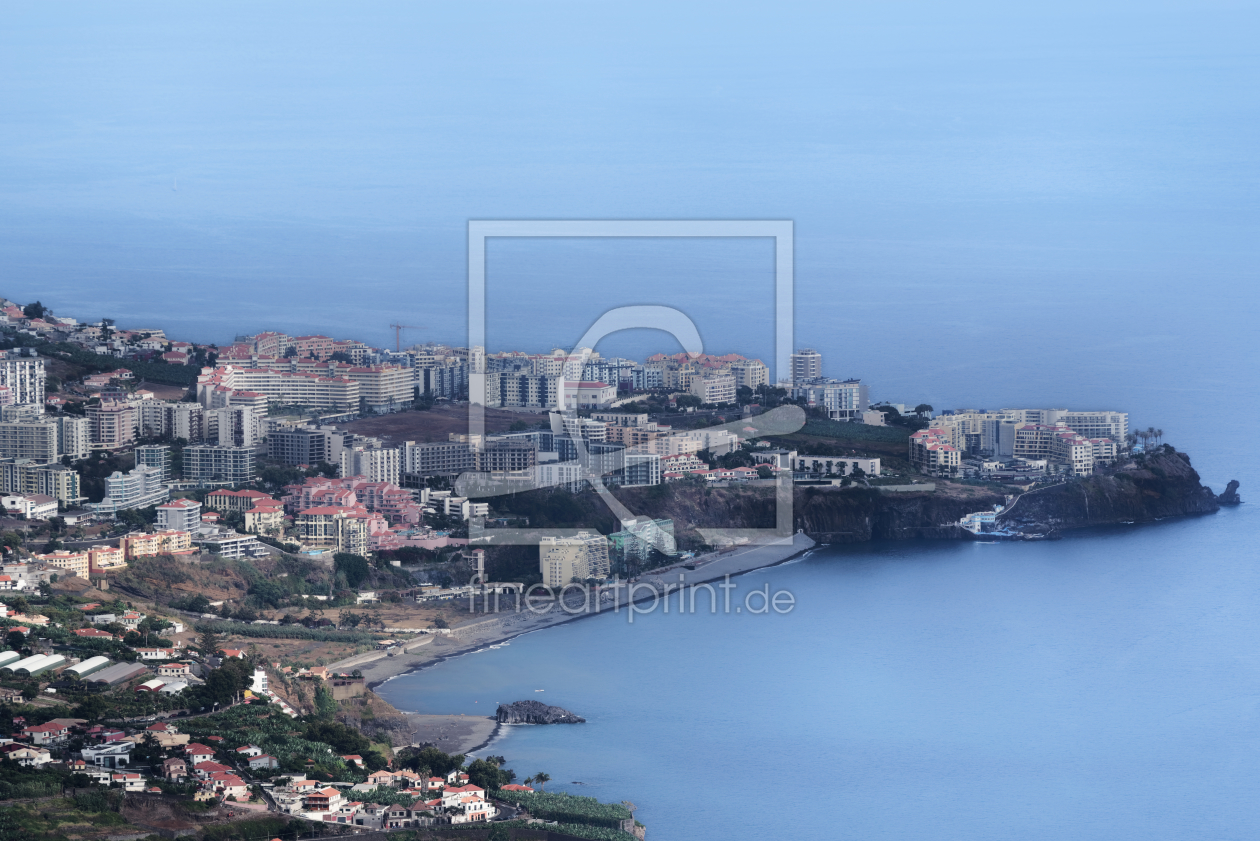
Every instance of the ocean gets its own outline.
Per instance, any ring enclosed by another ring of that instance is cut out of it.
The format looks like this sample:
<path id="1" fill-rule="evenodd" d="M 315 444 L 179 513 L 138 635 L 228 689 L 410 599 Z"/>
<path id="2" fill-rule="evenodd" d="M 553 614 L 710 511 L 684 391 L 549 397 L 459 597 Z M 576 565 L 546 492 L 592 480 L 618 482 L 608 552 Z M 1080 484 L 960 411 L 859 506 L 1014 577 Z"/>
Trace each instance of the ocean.
<path id="1" fill-rule="evenodd" d="M 599 4 L 535 3 L 410 4 L 30 5 L 8 9 L 0 41 L 0 295 L 87 320 L 112 316 L 124 327 L 164 327 L 174 338 L 222 343 L 266 328 L 392 344 L 391 322 L 413 324 L 404 341 L 464 342 L 468 219 L 790 219 L 795 223 L 795 344 L 820 350 L 826 375 L 863 378 L 875 399 L 946 408 L 1054 407 L 1128 410 L 1134 427 L 1160 427 L 1217 491 L 1236 477 L 1247 500 L 1260 484 L 1256 397 L 1260 154 L 1256 7 L 1232 2 L 1005 4 Z M 801 596 L 791 616 L 586 620 L 388 683 L 386 692 L 401 708 L 489 713 L 495 701 L 545 697 L 590 718 L 585 727 L 516 729 L 496 747 L 523 776 L 543 769 L 563 788 L 637 802 L 654 838 L 1242 838 L 1256 835 L 1255 514 L 1246 506 L 1211 517 L 1080 535 L 1047 545 L 895 544 L 820 550 L 800 563 L 757 574 Z M 766 241 L 503 241 L 488 250 L 487 324 L 489 349 L 545 350 L 574 342 L 603 310 L 623 304 L 672 304 L 695 319 L 708 351 L 772 358 L 772 260 Z M 677 347 L 661 332 L 612 335 L 598 350 L 638 357 Z"/>
<path id="2" fill-rule="evenodd" d="M 1075 533 L 1051 543 L 893 542 L 816 549 L 803 559 L 741 577 L 736 597 L 765 586 L 794 593 L 797 607 L 787 615 L 699 614 L 602 615 L 531 634 L 388 681 L 377 691 L 401 710 L 491 715 L 500 701 L 541 700 L 587 717 L 586 725 L 511 726 L 482 753 L 502 754 L 521 779 L 542 770 L 552 778 L 546 789 L 635 803 L 652 839 L 970 839 L 1212 839 L 1253 837 L 1260 828 L 1252 794 L 1260 781 L 1260 606 L 1255 597 L 1260 577 L 1252 547 L 1258 509 L 1247 505 L 1205 517 Z"/>

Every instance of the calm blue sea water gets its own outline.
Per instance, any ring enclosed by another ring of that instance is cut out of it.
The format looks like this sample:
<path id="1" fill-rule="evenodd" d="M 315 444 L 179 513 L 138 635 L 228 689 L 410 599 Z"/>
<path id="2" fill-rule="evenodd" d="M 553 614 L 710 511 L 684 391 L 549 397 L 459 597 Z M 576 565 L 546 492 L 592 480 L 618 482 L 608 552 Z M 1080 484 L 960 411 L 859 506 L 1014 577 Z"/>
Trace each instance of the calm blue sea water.
<path id="1" fill-rule="evenodd" d="M 797 342 L 823 351 L 826 374 L 864 377 L 876 398 L 946 407 L 1054 406 L 1128 409 L 1136 426 L 1160 426 L 1218 490 L 1232 477 L 1260 488 L 1256 419 L 1260 148 L 1256 4 L 1209 2 L 1011 4 L 401 3 L 37 5 L 7 7 L 0 41 L 0 295 L 207 342 L 268 328 L 391 342 L 391 321 L 425 326 L 408 338 L 463 342 L 466 221 L 472 218 L 787 218 L 796 221 Z M 589 782 L 592 794 L 635 800 L 658 838 L 823 837 L 1243 838 L 1256 835 L 1255 517 L 1247 507 L 1211 518 L 1033 546 L 894 545 L 830 551 L 764 575 L 803 596 L 792 617 L 577 623 L 389 685 L 401 707 L 474 712 L 536 689 L 592 718 L 587 728 L 523 730 L 501 746 L 523 772 Z M 620 304 L 675 304 L 693 315 L 709 349 L 770 357 L 771 249 L 759 241 L 497 242 L 489 249 L 488 322 L 491 348 L 543 349 L 574 341 L 601 311 Z M 663 336 L 628 332 L 599 349 L 638 357 L 662 348 Z"/>
<path id="2" fill-rule="evenodd" d="M 1242 839 L 1260 832 L 1253 796 L 1260 779 L 1260 605 L 1253 539 L 1259 508 L 1245 507 L 1210 517 L 1080 534 L 1049 544 L 893 543 L 819 550 L 802 561 L 741 578 L 742 592 L 766 583 L 795 592 L 799 607 L 788 616 L 704 615 L 603 616 L 515 639 L 507 647 L 464 656 L 386 683 L 380 691 L 397 707 L 428 712 L 490 714 L 498 702 L 537 698 L 576 711 L 590 720 L 582 726 L 514 727 L 490 748 L 523 777 L 544 770 L 554 779 L 547 787 L 614 800 L 631 799 L 654 839 L 764 838 L 825 839 Z"/>

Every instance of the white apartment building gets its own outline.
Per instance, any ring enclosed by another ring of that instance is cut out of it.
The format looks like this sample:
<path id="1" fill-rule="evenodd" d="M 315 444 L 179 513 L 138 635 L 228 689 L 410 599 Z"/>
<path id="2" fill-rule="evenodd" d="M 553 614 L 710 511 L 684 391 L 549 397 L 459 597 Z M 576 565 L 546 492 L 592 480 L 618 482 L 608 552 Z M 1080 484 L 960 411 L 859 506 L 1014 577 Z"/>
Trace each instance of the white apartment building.
<path id="1" fill-rule="evenodd" d="M 360 446 L 353 446 L 342 451 L 340 461 L 340 477 L 363 476 L 374 482 L 388 482 L 399 485 L 401 473 L 401 457 L 400 450 L 395 448 L 376 448 Z"/>
<path id="2" fill-rule="evenodd" d="M 804 399 L 809 407 L 824 406 L 832 420 L 860 420 L 863 412 L 869 410 L 869 387 L 863 384 L 860 379 L 843 380 L 824 378 L 818 378 L 810 381 L 794 381 L 789 390 L 790 396 L 794 399 Z"/>
<path id="3" fill-rule="evenodd" d="M 878 477 L 880 473 L 880 458 L 854 458 L 802 455 L 792 454 L 789 460 L 790 469 L 794 472 L 820 476 L 851 476 L 856 468 L 862 470 L 867 477 Z"/>
<path id="4" fill-rule="evenodd" d="M 185 447 L 183 451 L 183 473 L 185 480 L 196 482 L 226 482 L 234 484 L 240 484 L 252 481 L 255 471 L 255 451 L 253 446 L 246 447 L 200 444 Z"/>
<path id="5" fill-rule="evenodd" d="M 735 403 L 736 379 L 733 373 L 727 372 L 722 372 L 693 377 L 690 386 L 691 393 L 701 399 L 704 404 Z"/>
<path id="6" fill-rule="evenodd" d="M 571 438 L 579 438 L 588 442 L 605 442 L 607 438 L 608 425 L 600 420 L 576 417 L 562 416 L 562 426 L 564 434 Z"/>
<path id="7" fill-rule="evenodd" d="M 171 448 L 167 445 L 142 445 L 135 448 L 136 464 L 150 467 L 159 471 L 162 482 L 169 482 L 171 475 Z"/>
<path id="8" fill-rule="evenodd" d="M 195 532 L 201 523 L 202 504 L 192 499 L 182 498 L 168 501 L 157 507 L 157 526 L 160 530 L 169 531 L 180 531 Z"/>
<path id="9" fill-rule="evenodd" d="M 27 404 L 44 405 L 46 375 L 43 358 L 26 356 L 20 349 L 5 351 L 0 357 L 0 384 L 11 390 L 14 404 Z"/>
<path id="10" fill-rule="evenodd" d="M 1084 411 L 1064 409 L 1007 409 L 1000 410 L 1007 421 L 1016 424 L 1026 424 L 1030 423 L 1051 426 L 1061 423 L 1088 438 L 1108 438 L 1122 444 L 1125 440 L 1129 430 L 1129 419 L 1127 413 L 1114 411 Z"/>
<path id="11" fill-rule="evenodd" d="M 411 403 L 414 397 L 413 372 L 408 368 L 390 365 L 385 366 L 357 367 L 344 371 L 345 375 L 359 383 L 360 397 L 369 410 L 384 411 Z"/>
<path id="12" fill-rule="evenodd" d="M 344 377 L 330 377 L 312 373 L 285 371 L 268 368 L 245 368 L 226 364 L 199 376 L 197 385 L 198 401 L 204 408 L 214 408 L 215 392 L 220 391 L 230 399 L 230 392 L 240 391 L 264 394 L 270 403 L 299 404 L 316 408 L 349 411 L 359 410 L 360 404 L 360 382 Z"/>
<path id="13" fill-rule="evenodd" d="M 734 361 L 729 367 L 729 371 L 735 378 L 736 388 L 746 387 L 754 390 L 763 385 L 769 385 L 769 372 L 767 366 L 760 360 Z"/>
<path id="14" fill-rule="evenodd" d="M 801 349 L 791 355 L 790 361 L 791 367 L 790 375 L 792 383 L 799 383 L 817 379 L 822 377 L 822 355 L 813 349 Z"/>
<path id="15" fill-rule="evenodd" d="M 707 450 L 714 455 L 725 455 L 739 448 L 740 440 L 735 433 L 719 428 L 702 429 L 678 431 L 671 434 L 669 438 L 685 441 L 695 441 L 699 446 L 696 450 L 678 449 L 676 453 L 691 452 L 697 452 L 701 450 Z"/>
<path id="16" fill-rule="evenodd" d="M 93 512 L 111 516 L 120 510 L 146 507 L 163 503 L 169 498 L 169 489 L 162 483 L 160 470 L 142 465 L 125 474 L 117 471 L 105 479 L 106 495 L 100 503 L 88 503 L 86 507 Z"/>
<path id="17" fill-rule="evenodd" d="M 608 541 L 602 534 L 581 531 L 571 537 L 546 536 L 541 539 L 539 544 L 540 558 L 540 569 L 545 586 L 555 588 L 563 587 L 574 579 L 583 580 L 590 578 L 604 579 L 610 573 Z"/>
<path id="18" fill-rule="evenodd" d="M 204 439 L 207 443 L 240 447 L 254 447 L 260 439 L 259 418 L 252 408 L 241 406 L 204 410 Z"/>
<path id="19" fill-rule="evenodd" d="M 182 439 L 188 442 L 199 442 L 204 440 L 204 407 L 197 403 L 173 403 L 164 401 L 146 400 L 139 403 L 141 435 L 148 437 L 161 437 L 168 436 L 173 439 Z"/>
<path id="20" fill-rule="evenodd" d="M 585 409 L 608 409 L 615 400 L 617 393 L 617 387 L 600 382 L 565 382 L 565 406 L 566 410 Z"/>
<path id="21" fill-rule="evenodd" d="M 0 422 L 0 458 L 28 459 L 41 463 L 57 462 L 58 456 L 58 424 L 42 419 L 37 421 L 14 421 Z"/>
<path id="22" fill-rule="evenodd" d="M 55 422 L 57 427 L 58 451 L 60 456 L 68 456 L 75 461 L 88 457 L 91 451 L 90 430 L 90 423 L 87 418 L 82 418 L 64 415 L 56 417 Z"/>

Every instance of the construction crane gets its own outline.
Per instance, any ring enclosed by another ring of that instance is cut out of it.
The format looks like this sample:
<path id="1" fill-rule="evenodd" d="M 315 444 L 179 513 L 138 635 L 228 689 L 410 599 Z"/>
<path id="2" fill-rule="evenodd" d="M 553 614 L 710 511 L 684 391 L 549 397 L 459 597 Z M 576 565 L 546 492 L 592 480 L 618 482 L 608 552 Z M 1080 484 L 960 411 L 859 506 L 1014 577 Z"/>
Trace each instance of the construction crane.
<path id="1" fill-rule="evenodd" d="M 424 326 L 406 325 L 396 323 L 388 326 L 395 330 L 396 336 L 396 352 L 400 352 L 400 337 L 402 329 L 425 329 Z"/>

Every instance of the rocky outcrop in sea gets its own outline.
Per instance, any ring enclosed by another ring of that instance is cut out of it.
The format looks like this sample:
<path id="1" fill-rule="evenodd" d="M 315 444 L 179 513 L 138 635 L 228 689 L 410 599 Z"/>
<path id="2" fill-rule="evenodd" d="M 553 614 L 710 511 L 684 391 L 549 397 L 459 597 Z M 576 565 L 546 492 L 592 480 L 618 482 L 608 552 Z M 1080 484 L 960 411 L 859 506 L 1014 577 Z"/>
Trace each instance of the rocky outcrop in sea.
<path id="1" fill-rule="evenodd" d="M 500 705 L 496 713 L 496 718 L 499 724 L 566 724 L 585 723 L 585 719 L 559 707 L 548 705 L 530 700 Z"/>

